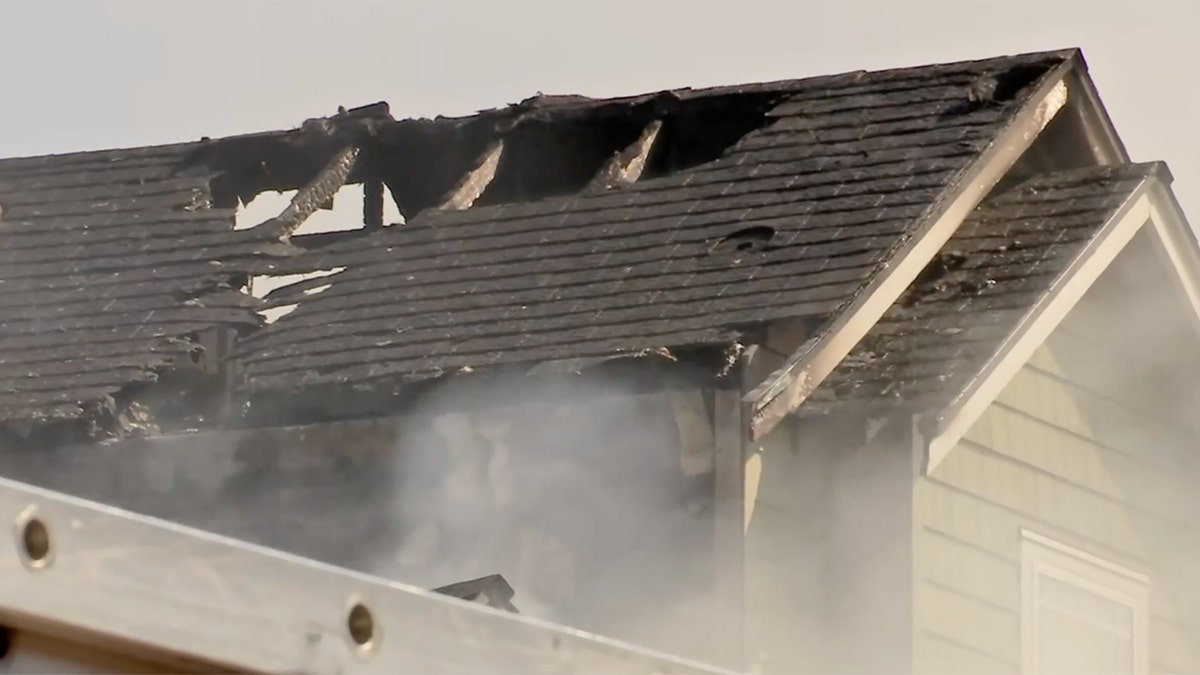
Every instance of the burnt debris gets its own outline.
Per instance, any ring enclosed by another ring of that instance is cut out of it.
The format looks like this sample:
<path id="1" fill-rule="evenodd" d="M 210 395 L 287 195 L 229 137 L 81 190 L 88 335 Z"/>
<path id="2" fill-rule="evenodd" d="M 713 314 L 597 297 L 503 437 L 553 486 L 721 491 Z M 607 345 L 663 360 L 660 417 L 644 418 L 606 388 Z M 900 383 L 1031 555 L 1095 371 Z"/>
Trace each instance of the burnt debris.
<path id="1" fill-rule="evenodd" d="M 502 575 L 495 574 L 449 585 L 434 589 L 434 592 L 454 597 L 468 601 L 481 603 L 493 608 L 515 613 L 519 613 L 511 601 L 514 596 L 515 592 Z"/>

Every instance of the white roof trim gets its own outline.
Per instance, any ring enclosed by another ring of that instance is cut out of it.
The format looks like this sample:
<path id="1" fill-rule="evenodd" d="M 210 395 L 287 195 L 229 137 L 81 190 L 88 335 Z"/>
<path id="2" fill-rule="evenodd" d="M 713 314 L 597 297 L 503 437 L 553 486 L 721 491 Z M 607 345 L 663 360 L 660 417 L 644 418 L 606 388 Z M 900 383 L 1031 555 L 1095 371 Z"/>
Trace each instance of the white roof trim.
<path id="1" fill-rule="evenodd" d="M 1033 95 L 1030 101 L 972 168 L 941 212 L 888 261 L 886 266 L 837 317 L 831 327 L 780 369 L 767 378 L 765 384 L 746 395 L 746 402 L 753 406 L 750 424 L 750 439 L 760 439 L 787 414 L 797 409 L 863 338 L 915 279 L 992 188 L 1009 170 L 1065 105 L 1069 94 L 1066 78 L 1075 66 L 1073 61 L 1058 69 L 1057 76 L 1047 79 Z"/>
<path id="2" fill-rule="evenodd" d="M 1164 184 L 1156 181 L 1150 186 L 1151 206 L 1151 220 L 1168 263 L 1175 272 L 1183 294 L 1193 311 L 1196 329 L 1200 334 L 1200 257 L 1195 253 L 1200 249 L 1195 236 L 1171 190 Z"/>
<path id="3" fill-rule="evenodd" d="M 1150 177 L 1139 187 L 1038 303 L 1034 305 L 964 392 L 942 413 L 927 443 L 924 472 L 928 474 L 941 462 L 1094 283 L 1143 226 L 1150 226 L 1159 236 L 1171 265 L 1195 314 L 1200 332 L 1200 258 L 1197 246 L 1184 217 L 1167 186 L 1159 178 Z"/>

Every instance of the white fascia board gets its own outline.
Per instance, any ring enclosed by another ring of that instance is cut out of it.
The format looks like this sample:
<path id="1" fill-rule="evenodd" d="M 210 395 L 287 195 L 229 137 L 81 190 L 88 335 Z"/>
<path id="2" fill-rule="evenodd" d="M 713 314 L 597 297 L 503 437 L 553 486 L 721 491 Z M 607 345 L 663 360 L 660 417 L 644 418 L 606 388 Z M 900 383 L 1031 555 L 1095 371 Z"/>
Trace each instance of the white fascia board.
<path id="1" fill-rule="evenodd" d="M 1151 206 L 1151 220 L 1163 253 L 1175 276 L 1193 314 L 1196 328 L 1200 334 L 1200 246 L 1192 229 L 1170 188 L 1162 182 L 1156 182 L 1150 186 Z"/>
<path id="2" fill-rule="evenodd" d="M 1073 95 L 1073 106 L 1079 115 L 1087 141 L 1095 161 L 1099 164 L 1123 164 L 1130 163 L 1131 159 L 1106 109 L 1101 101 L 1095 85 L 1084 67 L 1077 67 L 1069 77 L 1068 83 Z"/>

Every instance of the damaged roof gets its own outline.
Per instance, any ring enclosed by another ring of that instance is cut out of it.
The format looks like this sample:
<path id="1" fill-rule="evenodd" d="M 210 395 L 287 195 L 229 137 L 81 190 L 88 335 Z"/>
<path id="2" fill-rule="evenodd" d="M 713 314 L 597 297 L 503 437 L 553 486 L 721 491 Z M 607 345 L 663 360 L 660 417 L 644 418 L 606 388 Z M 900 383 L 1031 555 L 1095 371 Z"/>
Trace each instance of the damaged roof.
<path id="1" fill-rule="evenodd" d="M 112 396 L 123 389 L 155 379 L 157 370 L 191 358 L 198 346 L 188 335 L 218 325 L 256 326 L 252 299 L 227 283 L 229 270 L 245 260 L 270 253 L 270 245 L 255 233 L 230 231 L 232 212 L 210 209 L 208 176 L 179 171 L 188 146 L 180 145 L 0 161 L 0 422 L 112 414 Z"/>
<path id="2" fill-rule="evenodd" d="M 314 384 L 432 378 L 461 369 L 591 357 L 662 347 L 735 342 L 752 326 L 783 317 L 830 317 L 865 285 L 1019 110 L 1031 85 L 1072 54 L 1053 53 L 943 66 L 837 76 L 687 94 L 684 98 L 771 96 L 764 122 L 711 161 L 615 189 L 453 211 L 429 210 L 367 239 L 336 244 L 306 257 L 273 265 L 276 272 L 346 268 L 320 282 L 332 286 L 309 298 L 302 288 L 280 294 L 279 302 L 300 302 L 295 311 L 244 340 L 238 360 L 252 389 L 291 389 Z M 991 81 L 987 101 L 974 93 Z"/>
<path id="3" fill-rule="evenodd" d="M 1136 197 L 1148 179 L 1170 184 L 1171 176 L 1162 162 L 1127 165 L 1092 167 L 1037 176 L 986 201 L 964 222 L 932 262 L 800 410 L 805 415 L 836 409 L 902 408 L 914 410 L 943 410 L 975 377 L 1042 297 L 1059 283 L 1071 265 L 1122 207 Z"/>
<path id="4" fill-rule="evenodd" d="M 0 303 L 0 422 L 110 416 L 124 394 L 197 357 L 203 332 L 226 327 L 238 335 L 234 358 L 240 385 L 255 391 L 421 380 L 469 369 L 602 357 L 675 347 L 734 344 L 776 318 L 810 317 L 820 326 L 854 298 L 943 203 L 1051 72 L 1081 59 L 1073 50 L 942 65 L 603 100 L 547 96 L 461 119 L 393 120 L 382 105 L 306 122 L 300 129 L 160 147 L 0 160 Z M 378 196 L 385 186 L 407 222 L 385 226 L 378 205 L 365 204 L 362 235 L 292 240 L 295 226 L 349 181 Z M 282 288 L 266 298 L 269 305 L 297 304 L 294 312 L 262 326 L 259 301 L 244 291 L 249 275 L 332 270 L 338 273 Z M 237 206 L 263 191 L 301 188 L 289 211 L 256 227 L 234 229 Z"/>

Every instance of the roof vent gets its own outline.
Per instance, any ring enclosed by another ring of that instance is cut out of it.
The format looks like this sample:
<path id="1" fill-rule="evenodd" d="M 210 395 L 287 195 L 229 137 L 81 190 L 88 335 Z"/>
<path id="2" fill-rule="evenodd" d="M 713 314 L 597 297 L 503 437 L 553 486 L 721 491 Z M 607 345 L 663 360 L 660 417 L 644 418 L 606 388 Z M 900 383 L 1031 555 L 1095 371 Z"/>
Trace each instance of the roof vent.
<path id="1" fill-rule="evenodd" d="M 714 244 L 710 252 L 715 253 L 745 252 L 763 250 L 773 238 L 776 232 L 774 227 L 762 225 L 745 227 L 723 237 Z"/>

